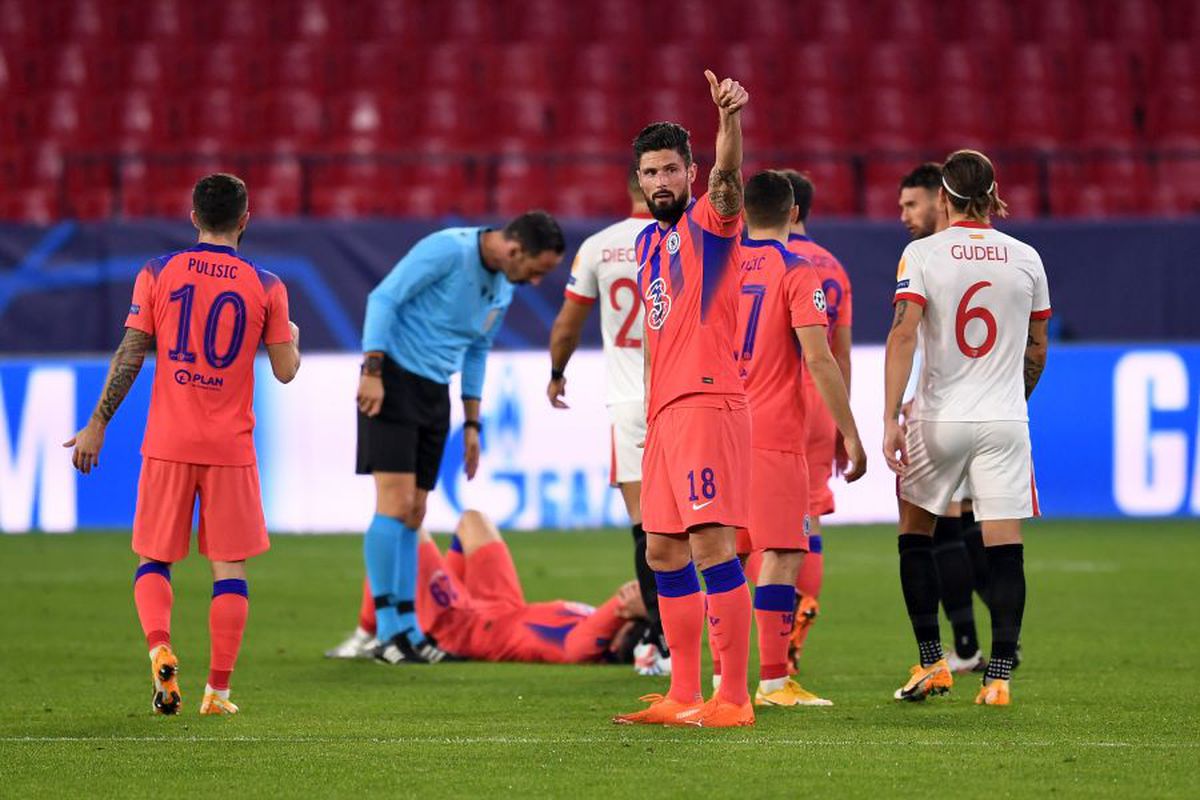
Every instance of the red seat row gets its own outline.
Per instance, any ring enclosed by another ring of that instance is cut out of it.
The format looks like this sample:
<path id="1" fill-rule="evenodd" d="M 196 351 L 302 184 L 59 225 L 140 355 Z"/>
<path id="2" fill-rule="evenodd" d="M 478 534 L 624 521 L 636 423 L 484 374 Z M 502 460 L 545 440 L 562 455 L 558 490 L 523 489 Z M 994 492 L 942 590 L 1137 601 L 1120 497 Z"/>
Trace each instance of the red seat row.
<path id="1" fill-rule="evenodd" d="M 1031 40 L 1066 44 L 1100 37 L 1150 47 L 1165 38 L 1194 38 L 1200 26 L 1194 2 L 1183 0 L 976 0 L 968 5 L 917 0 L 828 0 L 804 5 L 784 0 L 755 0 L 726 4 L 695 0 L 677 0 L 669 4 L 646 4 L 630 0 L 590 0 L 586 3 L 566 3 L 559 0 L 209 0 L 203 4 L 175 0 L 0 0 L 0 38 L 44 43 L 83 40 L 128 43 L 138 41 L 230 40 L 239 42 L 306 41 L 322 44 L 370 40 L 397 42 L 455 40 L 467 42 L 613 39 L 617 40 L 702 42 L 727 39 L 729 34 L 771 44 L 794 38 L 830 42 L 914 41 L 932 45 L 952 41 L 990 41 Z"/>

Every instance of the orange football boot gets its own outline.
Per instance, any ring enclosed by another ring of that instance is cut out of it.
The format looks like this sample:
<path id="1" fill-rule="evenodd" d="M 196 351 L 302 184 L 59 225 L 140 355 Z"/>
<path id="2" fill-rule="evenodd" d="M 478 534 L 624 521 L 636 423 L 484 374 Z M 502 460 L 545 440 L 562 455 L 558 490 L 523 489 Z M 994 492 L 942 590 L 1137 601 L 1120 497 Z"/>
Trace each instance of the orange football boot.
<path id="1" fill-rule="evenodd" d="M 179 666 L 177 658 L 169 645 L 156 646 L 151 657 L 153 686 L 152 707 L 156 713 L 167 715 L 177 714 L 181 705 L 181 694 L 177 679 Z"/>
<path id="2" fill-rule="evenodd" d="M 718 728 L 750 726 L 755 724 L 755 716 L 752 703 L 749 699 L 741 706 L 722 699 L 718 695 L 714 695 L 710 700 L 703 705 L 698 715 L 700 727 Z"/>
<path id="3" fill-rule="evenodd" d="M 789 645 L 788 659 L 790 674 L 798 672 L 800 659 L 805 639 L 811 627 L 814 623 L 819 613 L 819 604 L 817 600 L 809 596 L 799 596 L 795 613 Z"/>
<path id="4" fill-rule="evenodd" d="M 702 702 L 682 703 L 662 694 L 654 693 L 640 696 L 641 701 L 651 704 L 643 710 L 613 717 L 612 721 L 617 724 L 637 724 L 679 726 L 695 726 L 699 724 L 697 720 L 703 706 Z"/>
<path id="5" fill-rule="evenodd" d="M 1009 706 L 1011 702 L 1010 681 L 1001 679 L 994 679 L 982 686 L 975 700 L 975 704 L 980 705 Z"/>
<path id="6" fill-rule="evenodd" d="M 916 664 L 910 670 L 910 678 L 904 686 L 894 692 L 895 700 L 914 701 L 921 701 L 930 695 L 948 694 L 953 685 L 953 676 L 944 658 L 926 668 Z"/>

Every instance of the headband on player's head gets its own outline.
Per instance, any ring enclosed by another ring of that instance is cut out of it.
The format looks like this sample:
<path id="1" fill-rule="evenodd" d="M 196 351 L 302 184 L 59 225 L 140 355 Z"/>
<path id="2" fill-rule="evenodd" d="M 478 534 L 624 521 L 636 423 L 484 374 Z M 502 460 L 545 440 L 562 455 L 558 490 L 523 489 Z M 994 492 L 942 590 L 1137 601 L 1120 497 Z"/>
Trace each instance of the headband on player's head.
<path id="1" fill-rule="evenodd" d="M 944 175 L 942 177 L 942 184 L 946 191 L 954 197 L 965 201 L 972 199 L 960 194 L 950 187 Z M 996 184 L 994 180 L 986 193 L 989 195 L 996 189 Z"/>

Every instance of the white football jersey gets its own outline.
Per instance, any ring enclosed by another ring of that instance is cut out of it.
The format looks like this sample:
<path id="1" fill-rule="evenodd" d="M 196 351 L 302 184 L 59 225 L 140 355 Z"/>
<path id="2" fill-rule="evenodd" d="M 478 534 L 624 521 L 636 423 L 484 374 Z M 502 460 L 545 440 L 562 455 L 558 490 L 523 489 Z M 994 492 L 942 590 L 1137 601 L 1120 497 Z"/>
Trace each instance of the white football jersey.
<path id="1" fill-rule="evenodd" d="M 628 218 L 603 229 L 584 241 L 576 255 L 566 289 L 566 295 L 576 301 L 590 304 L 600 300 L 600 320 L 606 366 L 606 404 L 642 402 L 644 393 L 643 368 L 643 306 L 637 284 L 636 236 L 654 221 L 647 215 Z"/>
<path id="2" fill-rule="evenodd" d="M 1024 358 L 1030 319 L 1047 319 L 1051 313 L 1047 281 L 1041 258 L 1034 248 L 1011 236 L 979 223 L 960 222 L 938 233 L 908 244 L 899 265 L 895 298 L 923 306 L 920 335 L 924 356 L 911 418 L 928 421 L 1028 421 L 1024 389 Z"/>

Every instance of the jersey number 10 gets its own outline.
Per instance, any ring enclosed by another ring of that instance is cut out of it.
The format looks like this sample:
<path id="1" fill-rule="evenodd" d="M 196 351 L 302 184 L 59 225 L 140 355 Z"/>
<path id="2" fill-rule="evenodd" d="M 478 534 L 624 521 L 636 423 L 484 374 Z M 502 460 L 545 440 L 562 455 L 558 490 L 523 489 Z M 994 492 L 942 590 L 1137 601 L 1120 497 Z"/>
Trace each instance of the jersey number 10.
<path id="1" fill-rule="evenodd" d="M 240 351 L 245 332 L 247 313 L 244 299 L 237 292 L 227 291 L 217 296 L 207 314 L 203 340 L 204 355 L 208 363 L 215 369 L 225 369 L 231 365 Z M 196 354 L 189 349 L 190 327 L 195 291 L 194 284 L 187 284 L 169 294 L 170 302 L 180 302 L 180 309 L 176 345 L 167 353 L 170 360 L 193 364 L 196 360 Z M 234 315 L 232 336 L 224 353 L 217 352 L 217 340 L 220 318 L 226 306 L 232 306 Z"/>

